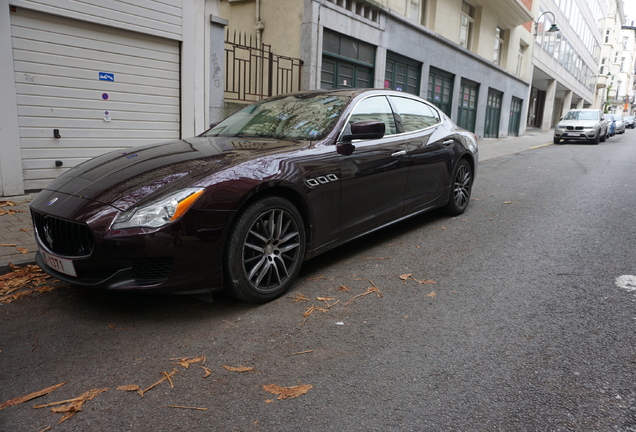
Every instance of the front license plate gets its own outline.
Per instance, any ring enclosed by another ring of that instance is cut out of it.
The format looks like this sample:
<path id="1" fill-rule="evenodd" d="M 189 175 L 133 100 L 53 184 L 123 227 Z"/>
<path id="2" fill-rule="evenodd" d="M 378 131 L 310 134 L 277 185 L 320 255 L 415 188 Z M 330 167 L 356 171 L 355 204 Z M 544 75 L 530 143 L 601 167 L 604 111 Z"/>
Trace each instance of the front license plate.
<path id="1" fill-rule="evenodd" d="M 71 260 L 55 256 L 43 250 L 39 250 L 48 266 L 57 271 L 61 273 L 75 277 L 78 277 L 74 267 L 73 261 Z"/>
<path id="2" fill-rule="evenodd" d="M 577 133 L 568 133 L 564 135 L 575 137 L 578 137 L 582 135 L 583 134 Z"/>

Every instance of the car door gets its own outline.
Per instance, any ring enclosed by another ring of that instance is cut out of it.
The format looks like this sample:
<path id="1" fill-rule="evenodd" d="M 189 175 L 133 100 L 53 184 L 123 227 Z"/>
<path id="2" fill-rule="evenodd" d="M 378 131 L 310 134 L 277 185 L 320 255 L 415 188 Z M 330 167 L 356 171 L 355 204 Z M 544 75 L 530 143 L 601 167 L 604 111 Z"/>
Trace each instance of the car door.
<path id="1" fill-rule="evenodd" d="M 408 148 L 408 160 L 410 165 L 404 194 L 405 208 L 405 213 L 412 213 L 426 208 L 448 191 L 452 167 L 453 151 L 456 143 L 452 136 L 442 122 L 442 114 L 435 108 L 422 101 L 406 97 L 396 96 L 390 96 L 390 100 L 399 118 L 404 134 L 403 136 Z"/>
<path id="2" fill-rule="evenodd" d="M 385 122 L 385 135 L 382 139 L 354 140 L 355 150 L 349 155 L 340 155 L 341 183 L 340 229 L 342 238 L 349 238 L 367 231 L 403 215 L 403 200 L 408 171 L 407 147 L 401 136 L 397 135 L 395 116 L 385 95 L 367 97 L 356 104 L 350 116 L 344 131 L 354 122 L 368 120 Z"/>

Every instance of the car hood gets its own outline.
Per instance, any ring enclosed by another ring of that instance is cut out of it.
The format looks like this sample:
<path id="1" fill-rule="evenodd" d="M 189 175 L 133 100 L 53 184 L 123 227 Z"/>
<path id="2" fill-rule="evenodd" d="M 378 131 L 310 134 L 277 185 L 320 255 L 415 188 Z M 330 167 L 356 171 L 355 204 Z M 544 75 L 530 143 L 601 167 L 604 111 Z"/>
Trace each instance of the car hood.
<path id="1" fill-rule="evenodd" d="M 598 120 L 563 120 L 558 123 L 559 128 L 560 127 L 566 127 L 570 126 L 575 127 L 592 127 L 596 126 L 599 122 Z"/>
<path id="2" fill-rule="evenodd" d="M 61 175 L 44 189 L 113 206 L 123 212 L 145 198 L 196 185 L 198 181 L 210 175 L 253 158 L 293 151 L 307 147 L 311 143 L 300 141 L 284 141 L 258 138 L 250 139 L 197 137 L 181 140 L 121 150 L 108 153 L 85 162 Z"/>

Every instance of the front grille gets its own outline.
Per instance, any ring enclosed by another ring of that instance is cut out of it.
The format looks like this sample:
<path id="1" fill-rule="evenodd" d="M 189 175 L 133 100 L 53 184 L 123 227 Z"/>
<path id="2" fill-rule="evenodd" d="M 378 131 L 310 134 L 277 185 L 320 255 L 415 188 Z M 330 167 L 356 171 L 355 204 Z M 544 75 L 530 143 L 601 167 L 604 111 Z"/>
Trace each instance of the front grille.
<path id="1" fill-rule="evenodd" d="M 47 215 L 31 210 L 32 217 L 39 241 L 49 250 L 54 253 L 62 256 L 71 257 L 81 257 L 89 255 L 93 251 L 94 241 L 91 232 L 86 224 L 74 222 Z"/>
<path id="2" fill-rule="evenodd" d="M 159 283 L 166 280 L 172 270 L 173 262 L 172 258 L 168 257 L 161 257 L 157 258 L 145 258 L 136 260 L 133 265 L 132 272 L 133 277 L 138 285 L 149 285 Z"/>
<path id="3" fill-rule="evenodd" d="M 567 130 L 575 130 L 579 131 L 584 130 L 584 127 L 580 126 L 567 126 Z"/>

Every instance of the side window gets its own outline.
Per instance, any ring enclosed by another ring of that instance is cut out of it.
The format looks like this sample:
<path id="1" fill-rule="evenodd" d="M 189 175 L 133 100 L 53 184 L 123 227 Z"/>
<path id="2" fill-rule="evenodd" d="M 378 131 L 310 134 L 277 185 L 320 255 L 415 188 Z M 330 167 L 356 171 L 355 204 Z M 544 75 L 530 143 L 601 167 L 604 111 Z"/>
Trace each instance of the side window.
<path id="1" fill-rule="evenodd" d="M 401 97 L 391 96 L 391 100 L 394 104 L 400 116 L 404 132 L 411 132 L 426 128 L 437 124 L 441 121 L 438 112 L 430 107 L 426 104 L 415 100 Z"/>
<path id="2" fill-rule="evenodd" d="M 349 124 L 360 121 L 381 121 L 385 123 L 385 136 L 395 134 L 397 130 L 394 116 L 390 105 L 385 96 L 377 96 L 365 99 L 356 106 L 349 120 Z"/>

